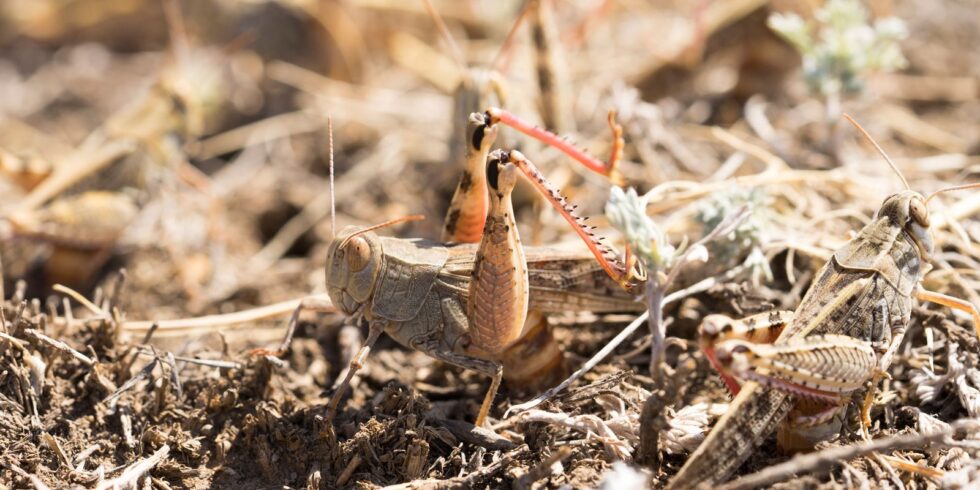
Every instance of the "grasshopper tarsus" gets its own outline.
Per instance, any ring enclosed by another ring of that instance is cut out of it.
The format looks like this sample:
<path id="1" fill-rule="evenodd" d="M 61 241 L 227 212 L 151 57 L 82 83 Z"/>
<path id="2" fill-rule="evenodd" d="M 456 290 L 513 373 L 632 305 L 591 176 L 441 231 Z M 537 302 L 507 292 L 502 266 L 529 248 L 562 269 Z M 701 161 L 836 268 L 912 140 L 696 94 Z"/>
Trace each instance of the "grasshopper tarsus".
<path id="1" fill-rule="evenodd" d="M 335 390 L 328 403 L 325 420 L 328 426 L 336 415 L 340 400 L 342 399 L 356 374 L 363 365 L 365 360 L 382 332 L 383 333 L 388 322 L 381 319 L 376 319 L 369 322 L 369 330 L 367 338 L 358 351 L 351 360 L 349 365 L 346 369 L 343 380 L 336 386 Z"/>

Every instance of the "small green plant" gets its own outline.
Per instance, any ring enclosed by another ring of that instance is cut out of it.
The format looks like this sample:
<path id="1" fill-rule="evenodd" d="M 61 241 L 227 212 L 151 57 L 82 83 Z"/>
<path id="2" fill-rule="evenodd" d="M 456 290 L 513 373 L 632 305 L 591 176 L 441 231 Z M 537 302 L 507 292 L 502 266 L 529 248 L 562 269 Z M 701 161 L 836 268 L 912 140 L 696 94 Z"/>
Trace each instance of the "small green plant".
<path id="1" fill-rule="evenodd" d="M 867 75 L 876 71 L 891 71 L 905 67 L 907 62 L 898 43 L 908 35 L 904 21 L 894 17 L 882 18 L 869 25 L 867 11 L 858 0 L 828 0 L 815 14 L 815 20 L 809 23 L 796 14 L 772 14 L 768 20 L 768 26 L 793 45 L 802 55 L 804 77 L 813 92 L 829 98 L 836 98 L 843 94 L 862 92 Z"/>
<path id="2" fill-rule="evenodd" d="M 617 187 L 613 187 L 605 210 L 606 215 L 612 225 L 625 235 L 634 253 L 650 273 L 667 270 L 672 264 L 678 250 L 670 244 L 663 230 L 646 214 L 647 200 L 637 194 L 636 190 L 630 187 L 627 191 Z"/>
<path id="3" fill-rule="evenodd" d="M 754 212 L 726 236 L 721 236 L 706 245 L 710 255 L 717 258 L 720 265 L 730 265 L 740 260 L 749 271 L 752 283 L 758 286 L 763 276 L 768 282 L 773 279 L 769 263 L 762 250 L 762 246 L 769 241 L 769 228 L 772 217 L 769 211 L 772 199 L 764 189 L 759 187 L 749 188 L 735 187 L 714 195 L 701 202 L 695 209 L 694 218 L 701 226 L 703 235 L 716 228 L 728 216 L 737 209 L 743 206 L 749 206 Z"/>
<path id="4" fill-rule="evenodd" d="M 662 364 L 664 352 L 665 326 L 663 322 L 662 304 L 666 289 L 673 277 L 668 273 L 676 263 L 679 251 L 670 244 L 663 230 L 646 213 L 647 199 L 638 195 L 635 189 L 624 190 L 618 187 L 613 187 L 605 209 L 605 213 L 611 224 L 625 236 L 628 245 L 647 271 L 647 281 L 645 285 L 645 295 L 649 313 L 648 324 L 652 335 L 650 368 L 652 377 L 656 380 L 663 371 Z M 707 253 L 705 249 L 703 254 L 705 260 Z"/>
<path id="5" fill-rule="evenodd" d="M 654 379 L 662 382 L 665 345 L 665 326 L 663 320 L 663 301 L 667 290 L 683 266 L 690 261 L 707 261 L 710 253 L 705 245 L 718 238 L 733 233 L 749 215 L 749 207 L 744 205 L 719 219 L 715 226 L 698 241 L 688 247 L 686 240 L 677 248 L 670 244 L 665 233 L 655 221 L 646 214 L 647 196 L 640 197 L 632 187 L 626 190 L 613 186 L 605 210 L 606 215 L 612 225 L 624 234 L 630 248 L 646 270 L 645 296 L 649 312 L 648 323 L 652 336 L 650 370 Z"/>

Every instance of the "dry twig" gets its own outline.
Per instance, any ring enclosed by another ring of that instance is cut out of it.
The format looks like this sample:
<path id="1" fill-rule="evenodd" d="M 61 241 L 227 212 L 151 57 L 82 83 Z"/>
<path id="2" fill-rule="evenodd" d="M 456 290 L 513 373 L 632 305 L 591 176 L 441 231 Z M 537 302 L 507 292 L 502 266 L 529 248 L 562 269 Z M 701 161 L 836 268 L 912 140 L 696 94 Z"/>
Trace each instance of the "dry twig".
<path id="1" fill-rule="evenodd" d="M 722 485 L 718 490 L 737 490 L 755 488 L 774 484 L 799 474 L 826 471 L 843 462 L 870 454 L 902 449 L 918 449 L 932 444 L 950 445 L 954 442 L 951 438 L 958 434 L 980 428 L 980 421 L 973 419 L 962 419 L 950 425 L 949 430 L 937 430 L 927 434 L 916 434 L 888 437 L 850 445 L 830 448 L 810 454 L 799 455 L 784 463 L 768 467 L 756 473 L 744 476 L 732 482 Z"/>

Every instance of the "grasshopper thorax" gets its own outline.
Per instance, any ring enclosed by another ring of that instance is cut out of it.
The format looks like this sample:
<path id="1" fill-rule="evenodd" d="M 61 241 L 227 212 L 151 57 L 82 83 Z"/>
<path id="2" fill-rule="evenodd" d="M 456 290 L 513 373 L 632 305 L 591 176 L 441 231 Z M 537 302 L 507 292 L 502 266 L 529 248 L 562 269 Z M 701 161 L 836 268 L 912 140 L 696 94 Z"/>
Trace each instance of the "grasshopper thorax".
<path id="1" fill-rule="evenodd" d="M 380 239 L 374 232 L 363 232 L 362 228 L 351 226 L 344 229 L 331 243 L 328 249 L 326 268 L 326 280 L 327 290 L 332 302 L 345 314 L 351 315 L 360 310 L 361 306 L 369 301 L 374 290 L 382 263 L 382 249 Z"/>
<path id="2" fill-rule="evenodd" d="M 876 219 L 887 218 L 891 224 L 904 230 L 907 235 L 917 247 L 924 261 L 928 261 L 933 252 L 933 242 L 929 228 L 930 222 L 926 200 L 920 193 L 910 190 L 905 190 L 892 195 L 886 198 L 876 215 Z"/>

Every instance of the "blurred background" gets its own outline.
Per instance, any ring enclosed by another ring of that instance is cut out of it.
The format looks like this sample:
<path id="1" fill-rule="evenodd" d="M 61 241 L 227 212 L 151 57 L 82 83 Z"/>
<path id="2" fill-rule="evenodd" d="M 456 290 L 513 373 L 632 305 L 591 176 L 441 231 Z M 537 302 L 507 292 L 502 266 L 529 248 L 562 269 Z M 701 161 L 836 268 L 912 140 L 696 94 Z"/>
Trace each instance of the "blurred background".
<path id="1" fill-rule="evenodd" d="M 980 169 L 980 36 L 977 1 L 881 0 L 579 0 L 548 1 L 431 0 L 439 21 L 421 0 L 0 0 L 0 255 L 7 299 L 48 298 L 57 283 L 99 300 L 110 296 L 128 320 L 162 320 L 236 311 L 324 292 L 323 263 L 332 234 L 331 197 L 336 203 L 336 226 L 368 225 L 411 214 L 425 214 L 426 221 L 398 225 L 381 233 L 436 240 L 460 174 L 465 115 L 495 104 L 562 135 L 601 158 L 610 152 L 609 109 L 624 128 L 625 150 L 619 169 L 627 186 L 637 190 L 667 245 L 703 236 L 729 212 L 748 203 L 753 214 L 735 233 L 711 247 L 712 261 L 684 270 L 679 287 L 742 266 L 746 272 L 712 297 L 740 313 L 745 300 L 793 308 L 817 268 L 903 183 L 841 115 L 852 114 L 893 158 L 913 189 L 923 192 L 974 181 Z M 970 192 L 933 200 L 937 272 L 926 277 L 929 287 L 980 303 L 976 271 L 980 265 L 980 197 Z M 519 148 L 621 249 L 621 237 L 603 216 L 611 184 L 555 151 L 504 127 L 496 146 Z M 526 243 L 547 244 L 573 239 L 565 223 L 522 185 L 515 194 L 519 226 Z M 559 339 L 573 357 L 588 357 L 616 331 L 573 327 L 596 318 L 570 315 L 557 321 Z M 279 340 L 284 319 L 253 322 L 200 345 L 234 351 Z M 416 382 L 402 366 L 432 364 L 422 356 L 395 349 L 394 360 L 364 375 L 373 379 L 352 405 L 379 394 L 387 376 Z M 673 332 L 690 339 L 705 309 L 703 299 L 692 298 L 670 312 Z M 645 369 L 644 339 L 639 334 L 617 365 Z M 313 378 L 321 389 L 340 371 L 334 353 L 330 370 L 319 365 Z M 320 394 L 297 380 L 292 393 L 313 400 Z M 183 350 L 193 352 L 195 334 L 182 332 Z M 335 166 L 335 193 L 330 194 L 331 141 Z M 432 397 L 451 397 L 430 385 L 422 391 Z M 326 335 L 307 321 L 305 335 Z M 336 334 L 329 334 L 326 350 L 336 350 Z M 378 484 L 399 479 L 389 474 L 371 480 Z M 451 386 L 455 376 L 430 378 Z"/>

